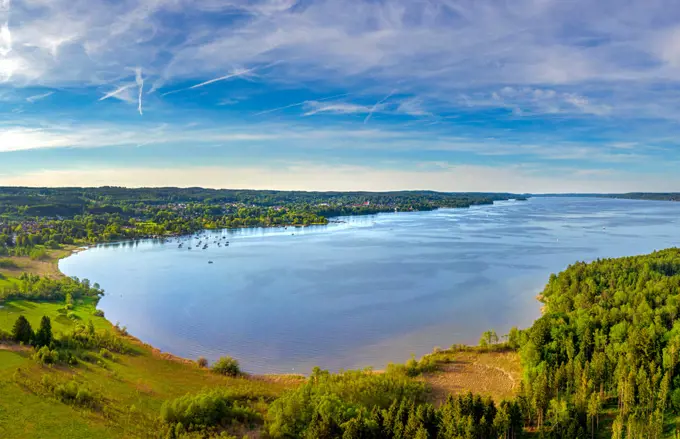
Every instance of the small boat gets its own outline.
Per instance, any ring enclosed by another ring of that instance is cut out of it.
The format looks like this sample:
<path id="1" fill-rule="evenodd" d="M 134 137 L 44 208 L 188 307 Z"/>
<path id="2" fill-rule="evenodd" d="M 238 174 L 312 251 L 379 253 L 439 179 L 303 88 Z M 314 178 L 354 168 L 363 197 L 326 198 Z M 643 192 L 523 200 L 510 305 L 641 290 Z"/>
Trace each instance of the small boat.
<path id="1" fill-rule="evenodd" d="M 213 264 L 213 261 L 208 261 L 208 264 Z"/>

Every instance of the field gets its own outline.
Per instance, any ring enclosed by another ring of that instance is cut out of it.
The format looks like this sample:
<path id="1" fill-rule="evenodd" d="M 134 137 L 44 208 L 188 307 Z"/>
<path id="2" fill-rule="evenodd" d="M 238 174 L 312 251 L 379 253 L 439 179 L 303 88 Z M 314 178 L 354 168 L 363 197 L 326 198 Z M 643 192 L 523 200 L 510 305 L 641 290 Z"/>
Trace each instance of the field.
<path id="1" fill-rule="evenodd" d="M 78 249 L 73 246 L 66 246 L 65 248 L 56 250 L 47 250 L 44 258 L 34 260 L 27 256 L 17 257 L 13 257 L 10 259 L 14 266 L 9 268 L 0 267 L 0 276 L 10 279 L 14 277 L 18 277 L 21 273 L 26 272 L 54 278 L 63 276 L 58 268 L 58 261 L 74 252 Z M 2 279 L 0 279 L 0 288 L 1 286 Z"/>
<path id="2" fill-rule="evenodd" d="M 436 405 L 444 402 L 449 394 L 458 394 L 470 392 L 491 397 L 497 402 L 514 397 L 522 378 L 522 371 L 519 356 L 516 352 L 490 352 L 473 348 L 459 351 L 450 350 L 438 352 L 430 355 L 437 361 L 437 370 L 423 374 L 424 379 L 431 387 L 431 399 Z"/>

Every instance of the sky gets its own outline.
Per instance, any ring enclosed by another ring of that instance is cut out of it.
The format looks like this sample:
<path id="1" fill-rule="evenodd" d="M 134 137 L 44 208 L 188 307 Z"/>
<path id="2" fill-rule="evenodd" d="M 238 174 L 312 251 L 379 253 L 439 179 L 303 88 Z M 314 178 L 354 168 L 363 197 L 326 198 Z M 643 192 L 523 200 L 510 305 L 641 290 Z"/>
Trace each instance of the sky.
<path id="1" fill-rule="evenodd" d="M 680 11 L 675 0 L 177 0 L 0 0 L 0 185 L 53 186 L 195 186 L 229 188 L 320 190 L 387 190 L 426 189 L 450 191 L 581 192 L 680 191 Z"/>

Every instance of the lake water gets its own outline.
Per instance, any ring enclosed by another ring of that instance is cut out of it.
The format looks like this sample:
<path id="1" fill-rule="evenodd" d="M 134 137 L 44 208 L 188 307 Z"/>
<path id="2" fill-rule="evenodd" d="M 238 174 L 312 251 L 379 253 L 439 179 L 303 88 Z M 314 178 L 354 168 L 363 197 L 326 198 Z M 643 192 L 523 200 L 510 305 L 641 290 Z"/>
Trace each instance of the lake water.
<path id="1" fill-rule="evenodd" d="M 209 232 L 209 249 L 187 248 L 189 240 L 180 249 L 174 239 L 166 245 L 153 240 L 99 246 L 60 261 L 63 273 L 97 282 L 107 291 L 99 306 L 110 321 L 125 325 L 132 334 L 162 350 L 193 359 L 203 355 L 212 360 L 225 353 L 239 359 L 244 370 L 257 373 L 309 372 L 314 365 L 333 370 L 371 366 L 382 369 L 389 361 L 399 362 L 454 343 L 476 343 L 482 331 L 492 328 L 504 335 L 511 326 L 527 327 L 539 315 L 540 303 L 535 300 L 551 274 L 576 261 L 646 253 L 680 244 L 680 203 L 578 198 L 534 198 L 524 202 L 500 202 L 492 206 L 342 218 L 346 222 L 305 228 L 271 229 L 249 229 Z M 229 247 L 212 243 L 230 241 Z"/>

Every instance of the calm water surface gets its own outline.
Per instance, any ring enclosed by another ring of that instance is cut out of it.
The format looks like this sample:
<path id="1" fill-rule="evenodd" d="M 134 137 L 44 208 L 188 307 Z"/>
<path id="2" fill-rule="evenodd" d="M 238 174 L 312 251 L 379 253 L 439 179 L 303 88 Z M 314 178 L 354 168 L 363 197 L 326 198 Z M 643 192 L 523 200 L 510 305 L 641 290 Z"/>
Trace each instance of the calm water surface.
<path id="1" fill-rule="evenodd" d="M 190 241 L 165 243 L 148 241 L 100 246 L 62 260 L 59 266 L 64 273 L 98 282 L 107 291 L 99 306 L 110 320 L 127 326 L 132 334 L 164 351 L 192 359 L 202 355 L 212 360 L 226 353 L 239 359 L 244 369 L 251 372 L 307 372 L 315 365 L 334 370 L 369 366 L 380 367 L 454 343 L 476 343 L 481 332 L 492 327 L 502 335 L 513 325 L 528 326 L 539 314 L 540 305 L 535 299 L 552 272 L 558 272 L 574 261 L 639 254 L 680 244 L 680 203 L 576 198 L 535 198 L 525 202 L 501 202 L 491 206 L 346 218 L 343 223 L 315 227 L 279 229 L 250 229 L 208 232 L 209 249 L 187 248 Z M 213 244 L 223 236 L 231 242 L 228 247 Z"/>

